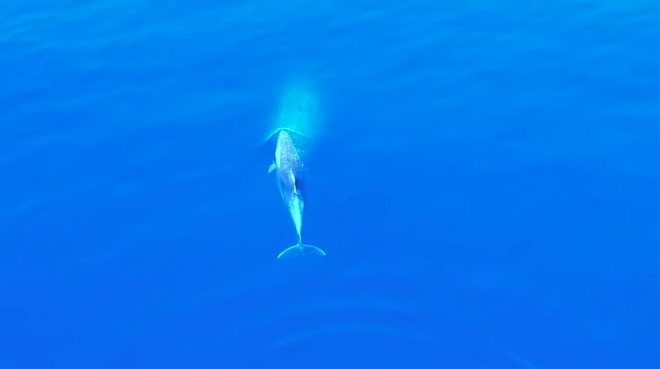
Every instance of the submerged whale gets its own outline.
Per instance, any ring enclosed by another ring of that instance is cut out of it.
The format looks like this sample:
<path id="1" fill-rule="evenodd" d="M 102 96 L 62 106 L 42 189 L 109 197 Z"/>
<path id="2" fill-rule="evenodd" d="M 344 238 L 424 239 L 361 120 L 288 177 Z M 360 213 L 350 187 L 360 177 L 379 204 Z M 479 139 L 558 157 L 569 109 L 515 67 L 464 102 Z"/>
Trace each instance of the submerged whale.
<path id="1" fill-rule="evenodd" d="M 298 243 L 283 250 L 277 257 L 279 259 L 291 256 L 304 255 L 314 255 L 325 256 L 325 252 L 321 249 L 312 245 L 303 244 L 302 239 L 302 232 L 304 205 L 305 201 L 304 188 L 304 179 L 302 153 L 301 148 L 296 146 L 296 142 L 292 136 L 297 134 L 286 129 L 281 129 L 274 133 L 277 138 L 274 161 L 269 168 L 268 173 L 275 173 L 279 190 L 281 195 L 293 221 L 298 237 Z"/>

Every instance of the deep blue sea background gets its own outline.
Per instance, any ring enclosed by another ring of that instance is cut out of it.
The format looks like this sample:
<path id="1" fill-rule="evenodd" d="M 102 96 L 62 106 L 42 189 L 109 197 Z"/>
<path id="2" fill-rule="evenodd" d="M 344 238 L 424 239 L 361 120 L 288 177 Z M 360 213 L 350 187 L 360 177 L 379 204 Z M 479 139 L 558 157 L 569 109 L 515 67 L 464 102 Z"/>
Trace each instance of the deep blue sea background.
<path id="1" fill-rule="evenodd" d="M 657 1 L 340 1 L 263 0 L 243 1 L 9 1 L 0 6 L 0 369 L 154 368 L 339 369 L 366 368 L 591 369 L 659 367 L 660 255 L 660 6 Z M 273 155 L 267 136 L 290 80 L 306 80 L 319 104 L 321 125 L 309 155 L 304 238 L 327 251 L 327 257 L 277 260 L 275 255 L 295 241 L 294 229 L 268 169 Z"/>

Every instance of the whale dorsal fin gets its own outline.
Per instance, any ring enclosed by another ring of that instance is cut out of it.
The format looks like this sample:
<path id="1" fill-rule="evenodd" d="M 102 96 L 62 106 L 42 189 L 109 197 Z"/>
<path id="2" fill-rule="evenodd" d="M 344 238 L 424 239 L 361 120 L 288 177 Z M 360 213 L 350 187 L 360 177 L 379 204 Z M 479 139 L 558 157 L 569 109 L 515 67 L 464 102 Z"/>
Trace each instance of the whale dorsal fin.
<path id="1" fill-rule="evenodd" d="M 276 169 L 276 163 L 274 162 L 269 166 L 268 171 L 268 173 L 270 173 Z"/>

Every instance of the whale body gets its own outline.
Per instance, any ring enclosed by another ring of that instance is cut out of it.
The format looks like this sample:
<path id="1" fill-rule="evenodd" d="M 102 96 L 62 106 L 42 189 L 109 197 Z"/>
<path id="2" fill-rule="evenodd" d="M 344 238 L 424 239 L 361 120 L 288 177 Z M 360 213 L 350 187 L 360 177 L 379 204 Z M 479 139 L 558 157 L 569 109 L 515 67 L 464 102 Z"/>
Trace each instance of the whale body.
<path id="1" fill-rule="evenodd" d="M 285 129 L 280 129 L 275 134 L 277 138 L 274 161 L 269 168 L 269 173 L 275 173 L 279 191 L 293 221 L 298 238 L 298 243 L 287 248 L 278 255 L 278 259 L 291 256 L 304 255 L 316 255 L 325 256 L 325 251 L 315 246 L 302 243 L 302 229 L 305 200 L 304 189 L 304 164 L 302 158 L 302 152 L 300 148 L 296 146 L 296 142 L 293 137 L 295 133 Z"/>

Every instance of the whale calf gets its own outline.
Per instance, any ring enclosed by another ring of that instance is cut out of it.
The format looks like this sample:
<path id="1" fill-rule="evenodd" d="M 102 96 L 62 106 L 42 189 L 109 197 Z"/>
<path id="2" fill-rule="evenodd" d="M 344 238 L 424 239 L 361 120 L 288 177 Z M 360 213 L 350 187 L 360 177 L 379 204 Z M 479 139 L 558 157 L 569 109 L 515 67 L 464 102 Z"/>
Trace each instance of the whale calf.
<path id="1" fill-rule="evenodd" d="M 285 129 L 281 129 L 275 132 L 277 140 L 275 151 L 275 157 L 273 162 L 270 166 L 268 172 L 275 173 L 279 191 L 293 221 L 298 238 L 298 243 L 287 248 L 280 253 L 276 258 L 280 259 L 292 256 L 305 255 L 314 255 L 325 256 L 325 252 L 321 249 L 312 245 L 304 244 L 302 240 L 302 230 L 305 199 L 304 188 L 304 164 L 302 158 L 302 152 L 300 148 L 296 146 L 296 142 L 292 136 L 297 134 L 292 131 Z"/>

